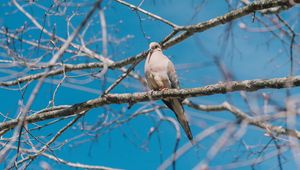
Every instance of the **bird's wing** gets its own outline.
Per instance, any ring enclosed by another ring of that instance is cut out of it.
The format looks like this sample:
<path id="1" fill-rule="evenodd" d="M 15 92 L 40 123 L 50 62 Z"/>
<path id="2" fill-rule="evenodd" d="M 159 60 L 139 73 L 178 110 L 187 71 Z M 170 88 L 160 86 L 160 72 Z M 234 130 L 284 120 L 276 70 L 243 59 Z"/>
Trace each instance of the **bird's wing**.
<path id="1" fill-rule="evenodd" d="M 176 72 L 174 65 L 171 61 L 168 62 L 167 71 L 168 76 L 171 86 L 171 88 L 179 89 L 180 87 L 179 88 L 179 83 Z M 179 98 L 177 99 L 181 102 L 185 99 L 183 98 Z"/>
<path id="2" fill-rule="evenodd" d="M 163 101 L 175 114 L 177 118 L 177 119 L 183 128 L 186 134 L 190 141 L 193 141 L 193 136 L 190 129 L 189 124 L 185 116 L 184 109 L 182 105 L 182 103 L 183 99 L 177 98 L 178 99 L 173 98 L 175 99 L 163 99 Z M 174 88 L 179 89 L 179 83 L 174 65 L 171 61 L 169 61 L 167 67 L 167 72 L 168 76 L 171 86 L 171 88 Z"/>
<path id="3" fill-rule="evenodd" d="M 179 86 L 179 83 L 176 72 L 174 65 L 171 61 L 169 61 L 167 67 L 167 72 L 169 80 L 171 84 L 171 88 L 177 88 L 178 90 Z"/>
<path id="4" fill-rule="evenodd" d="M 146 68 L 145 69 L 145 76 L 147 83 L 148 87 L 151 89 L 153 89 L 154 88 L 152 84 L 153 84 L 151 80 L 151 75 L 150 71 Z"/>

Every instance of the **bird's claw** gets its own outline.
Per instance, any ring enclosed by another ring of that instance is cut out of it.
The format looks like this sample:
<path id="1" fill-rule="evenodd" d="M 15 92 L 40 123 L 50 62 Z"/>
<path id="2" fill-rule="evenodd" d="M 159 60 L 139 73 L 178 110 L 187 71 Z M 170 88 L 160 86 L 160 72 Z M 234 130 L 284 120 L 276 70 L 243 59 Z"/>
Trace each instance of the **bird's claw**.
<path id="1" fill-rule="evenodd" d="M 165 91 L 169 89 L 167 88 L 163 88 L 159 89 L 159 91 Z"/>
<path id="2" fill-rule="evenodd" d="M 151 96 L 154 94 L 155 90 L 150 89 L 148 92 L 150 95 Z"/>

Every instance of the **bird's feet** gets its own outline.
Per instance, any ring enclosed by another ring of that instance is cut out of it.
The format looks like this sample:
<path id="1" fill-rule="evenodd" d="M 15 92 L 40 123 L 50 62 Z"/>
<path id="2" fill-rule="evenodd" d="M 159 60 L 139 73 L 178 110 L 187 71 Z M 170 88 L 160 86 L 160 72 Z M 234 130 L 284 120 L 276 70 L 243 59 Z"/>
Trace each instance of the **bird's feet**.
<path id="1" fill-rule="evenodd" d="M 168 88 L 161 88 L 157 90 L 154 90 L 152 89 L 147 92 L 151 93 L 149 94 L 152 95 L 156 92 L 162 91 L 161 92 L 168 90 Z"/>
<path id="2" fill-rule="evenodd" d="M 149 92 L 152 96 L 153 94 L 155 91 L 156 90 L 151 90 L 153 89 L 149 90 Z"/>
<path id="3" fill-rule="evenodd" d="M 160 88 L 159 91 L 164 91 L 168 90 L 168 88 Z"/>

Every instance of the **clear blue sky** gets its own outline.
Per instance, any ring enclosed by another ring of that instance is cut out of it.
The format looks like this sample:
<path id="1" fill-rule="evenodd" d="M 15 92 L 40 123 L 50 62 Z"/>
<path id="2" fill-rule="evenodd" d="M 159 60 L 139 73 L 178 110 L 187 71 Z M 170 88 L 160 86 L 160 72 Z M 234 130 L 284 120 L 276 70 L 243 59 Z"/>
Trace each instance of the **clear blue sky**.
<path id="1" fill-rule="evenodd" d="M 247 16 L 232 23 L 231 33 L 227 39 L 225 32 L 229 25 L 221 25 L 201 33 L 196 34 L 190 38 L 170 48 L 164 52 L 174 63 L 177 69 L 181 87 L 186 88 L 197 87 L 217 83 L 224 80 L 223 76 L 215 65 L 213 57 L 219 57 L 228 70 L 233 74 L 234 80 L 245 80 L 249 79 L 283 77 L 288 75 L 289 61 L 287 49 L 287 45 L 282 46 L 281 42 L 269 33 L 261 33 L 245 31 L 238 26 L 242 22 L 252 29 L 258 29 L 263 27 L 256 22 L 252 23 L 252 16 Z M 109 133 L 94 137 L 95 134 L 87 135 L 67 144 L 62 148 L 54 151 L 56 155 L 64 159 L 74 162 L 128 169 L 154 169 L 173 152 L 175 137 L 174 127 L 164 121 L 161 125 L 158 133 L 153 134 L 149 144 L 145 145 L 150 128 L 157 126 L 157 114 L 153 112 L 136 118 L 128 123 L 114 129 Z M 135 55 L 147 49 L 150 41 L 160 41 L 172 31 L 170 27 L 141 14 L 142 22 L 140 23 L 138 15 L 130 9 L 114 2 L 104 3 L 109 35 L 111 40 L 119 40 L 125 37 L 129 37 L 126 41 L 122 41 L 118 44 L 110 43 L 109 56 L 116 61 Z M 192 24 L 207 20 L 223 14 L 230 10 L 225 1 L 211 0 L 204 5 L 205 8 L 200 8 L 198 1 L 190 0 L 168 0 L 154 1 L 145 1 L 141 7 L 179 25 L 185 25 Z M 237 159 L 245 160 L 256 157 L 246 150 L 241 141 L 249 145 L 266 145 L 270 139 L 264 136 L 264 132 L 253 127 L 249 127 L 247 132 L 241 140 L 233 145 L 226 146 L 211 162 L 210 166 L 215 166 L 229 163 Z M 55 100 L 55 105 L 70 105 L 98 97 L 101 92 L 101 80 L 96 79 L 87 84 L 80 85 L 70 79 L 66 81 L 65 85 L 58 90 Z M 185 108 L 191 123 L 192 130 L 195 136 L 207 128 L 224 121 L 235 121 L 234 117 L 229 112 L 215 112 L 207 113 Z M 86 122 L 87 127 L 107 116 L 108 120 L 113 120 L 117 115 L 114 113 L 123 110 L 123 115 L 130 115 L 146 104 L 140 102 L 128 110 L 126 105 L 111 105 L 108 111 L 104 108 L 94 109 L 86 114 L 78 123 Z M 215 141 L 223 133 L 218 133 L 202 141 L 198 146 L 191 150 L 177 162 L 178 169 L 190 169 L 206 156 L 207 152 Z M 4 26 L 11 30 L 18 28 L 26 22 L 31 26 L 30 21 L 19 12 L 10 13 L 17 8 L 8 5 L 4 1 L 0 6 L 0 27 Z M 225 95 L 216 95 L 191 99 L 200 104 L 219 104 L 227 100 L 246 112 L 250 111 L 238 92 Z M 10 91 L 0 87 L 1 113 L 9 113 L 12 117 L 18 113 L 18 103 L 21 96 L 20 91 Z M 62 78 L 57 76 L 47 80 L 34 103 L 32 110 L 37 110 L 46 108 L 56 86 L 50 82 Z M 113 93 L 138 92 L 147 90 L 137 81 L 128 77 L 124 82 L 111 92 Z M 53 17 L 49 18 L 50 28 L 56 23 L 56 33 L 62 37 L 66 36 L 66 24 L 63 17 Z M 47 136 L 53 134 L 69 121 L 62 121 L 44 130 L 31 132 L 35 135 Z M 87 33 L 86 38 L 88 39 L 94 36 L 100 37 L 101 33 L 97 17 L 95 14 L 91 28 Z M 40 157 L 31 164 L 31 169 L 37 169 L 42 161 L 46 161 L 55 169 L 71 169 L 66 166 L 57 164 L 53 165 L 53 161 Z M 57 140 L 61 142 L 85 133 L 77 128 L 71 128 Z M 274 98 L 283 105 L 285 90 L 263 90 Z M 273 169 L 277 164 L 276 157 L 256 166 L 257 169 Z M 34 6 L 25 8 L 42 23 L 43 11 Z M 299 17 L 299 7 L 282 13 L 283 17 L 295 21 L 293 17 L 296 13 Z M 284 168 L 291 168 L 295 166 L 290 153 L 284 155 L 287 160 L 283 163 Z M 108 87 L 121 73 L 117 71 L 109 71 L 107 76 L 111 78 L 105 86 Z M 26 90 L 24 99 L 25 103 L 35 85 L 34 81 Z M 33 59 L 38 53 L 25 49 L 23 54 Z M 2 82 L 8 74 L 3 72 L 4 67 L 0 64 L 0 78 Z M 66 86 L 69 84 L 76 84 L 84 87 L 80 91 Z M 262 110 L 262 97 L 258 98 L 252 101 Z M 143 74 L 143 62 L 136 67 L 135 72 Z M 79 8 L 79 13 L 84 15 L 91 7 Z M 180 146 L 188 142 L 182 131 L 182 138 Z M 78 17 L 72 22 L 75 26 L 79 24 L 82 18 Z M 292 22 L 294 29 L 299 32 L 299 23 Z M 172 112 L 164 109 L 163 113 L 168 116 L 174 116 Z M 88 46 L 92 49 L 100 51 L 101 44 L 97 46 Z M 33 30 L 33 38 L 39 36 L 37 30 Z M 131 4 L 138 4 L 141 0 L 131 0 Z M 257 93 L 246 93 L 254 99 Z M 39 2 L 49 8 L 50 3 Z M 252 151 L 259 151 L 262 147 L 257 147 Z M 142 31 L 151 39 L 144 38 Z M 199 8 L 202 9 L 198 13 L 194 12 Z M 298 93 L 297 87 L 293 92 Z M 69 10 L 66 15 L 71 15 Z M 298 66 L 295 72 L 299 72 Z M 86 78 L 78 78 L 79 81 Z M 274 151 L 273 145 L 270 150 Z M 67 54 L 64 58 L 70 57 Z M 4 52 L 1 48 L 0 53 Z"/>

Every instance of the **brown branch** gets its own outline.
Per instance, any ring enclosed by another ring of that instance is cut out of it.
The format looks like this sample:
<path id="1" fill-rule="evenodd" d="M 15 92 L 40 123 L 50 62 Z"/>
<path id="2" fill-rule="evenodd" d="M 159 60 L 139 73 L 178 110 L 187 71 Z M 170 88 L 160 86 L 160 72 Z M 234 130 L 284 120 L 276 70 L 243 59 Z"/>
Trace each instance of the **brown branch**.
<path id="1" fill-rule="evenodd" d="M 266 0 L 262 2 L 261 1 L 252 3 L 246 6 L 236 10 L 234 10 L 228 13 L 218 17 L 211 19 L 207 21 L 192 25 L 178 28 L 175 30 L 176 32 L 180 30 L 185 32 L 172 39 L 166 43 L 161 48 L 166 49 L 190 37 L 194 34 L 200 32 L 202 32 L 219 25 L 228 23 L 234 20 L 250 14 L 256 11 L 273 7 L 280 6 L 291 6 L 291 5 L 288 0 Z M 146 56 L 146 52 L 143 52 L 135 56 L 125 59 L 124 60 L 119 62 L 118 66 L 124 66 L 132 63 L 136 61 L 137 60 L 141 60 L 145 58 Z M 170 35 L 174 36 L 173 34 Z"/>
<path id="2" fill-rule="evenodd" d="M 286 6 L 290 7 L 291 5 L 288 0 L 265 0 L 263 1 L 257 1 L 243 7 L 239 9 L 235 10 L 223 15 L 204 22 L 193 25 L 182 27 L 181 30 L 185 30 L 185 32 L 172 39 L 166 43 L 166 44 L 162 47 L 167 48 L 184 40 L 196 33 L 198 32 L 202 32 L 209 29 L 222 24 L 225 24 L 234 20 L 250 14 L 256 11 L 273 7 L 282 6 Z"/>
<path id="3" fill-rule="evenodd" d="M 145 92 L 136 93 L 130 94 L 131 93 L 117 94 L 110 94 L 94 99 L 84 102 L 72 105 L 72 106 L 60 109 L 47 111 L 38 114 L 34 114 L 26 118 L 26 122 L 30 123 L 60 117 L 68 116 L 77 114 L 83 111 L 87 111 L 93 108 L 99 107 L 105 105 L 113 104 L 130 103 L 130 104 L 134 103 L 154 100 L 158 100 L 162 98 L 169 97 L 179 97 L 184 98 L 200 96 L 205 96 L 217 94 L 222 94 L 230 92 L 239 91 L 255 91 L 261 89 L 266 89 L 270 88 L 277 89 L 291 87 L 295 87 L 300 86 L 300 76 L 295 77 L 283 78 L 278 78 L 263 80 L 259 79 L 255 80 L 235 81 L 224 83 L 220 83 L 197 88 L 183 89 L 171 89 L 163 91 Z M 254 119 L 252 120 L 249 119 L 249 124 L 251 124 L 265 129 L 269 129 L 279 134 L 295 134 L 300 140 L 300 134 L 296 132 L 291 133 L 291 130 L 285 129 L 281 127 L 271 128 L 266 124 L 259 124 L 259 121 Z M 19 120 L 15 119 L 0 124 L 0 131 L 13 128 L 16 126 Z M 243 119 L 249 118 L 244 113 L 237 110 L 235 110 L 236 116 Z"/>
<path id="4" fill-rule="evenodd" d="M 2 82 L 0 82 L 0 86 L 6 86 L 4 87 L 11 86 L 18 85 L 18 84 L 35 80 L 39 79 L 44 76 L 47 77 L 63 74 L 64 72 L 68 72 L 78 70 L 88 69 L 97 68 L 101 68 L 105 65 L 103 63 L 95 62 L 96 63 L 78 64 L 74 65 L 70 64 L 63 64 L 61 68 L 54 69 L 45 74 L 44 72 L 38 73 L 31 75 L 25 76 L 12 81 Z"/>

